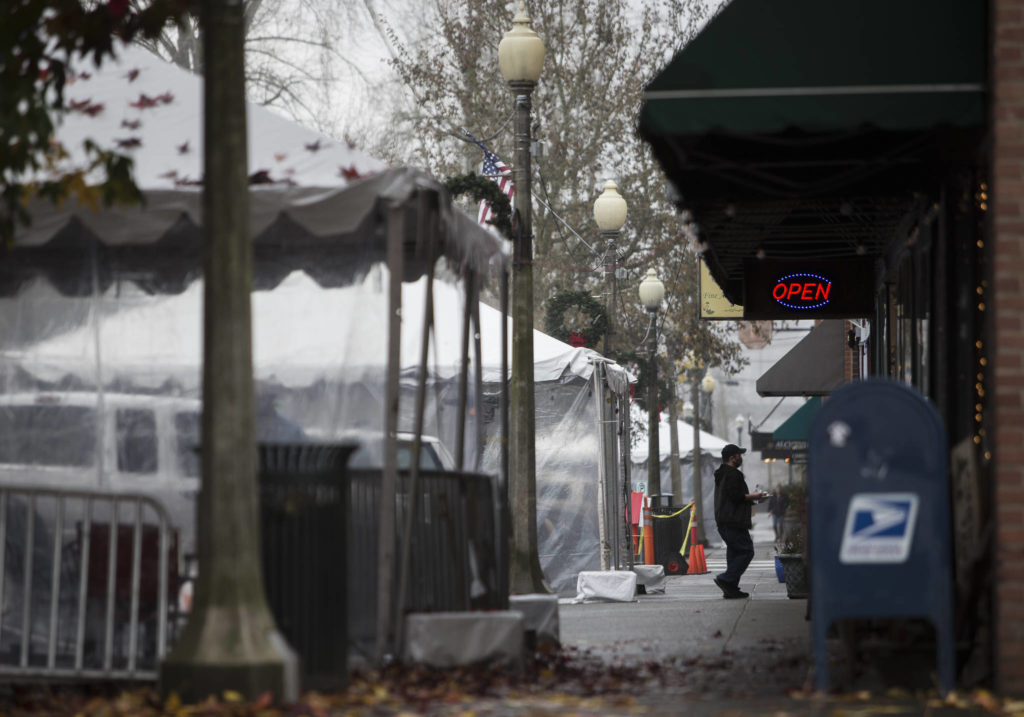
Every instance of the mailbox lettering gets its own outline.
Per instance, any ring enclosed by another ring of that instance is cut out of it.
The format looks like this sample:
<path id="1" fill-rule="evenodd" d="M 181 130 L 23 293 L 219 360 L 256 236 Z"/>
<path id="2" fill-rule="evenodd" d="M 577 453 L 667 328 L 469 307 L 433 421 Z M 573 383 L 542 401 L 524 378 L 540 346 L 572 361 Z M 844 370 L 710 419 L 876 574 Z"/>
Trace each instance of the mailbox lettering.
<path id="1" fill-rule="evenodd" d="M 818 275 L 806 273 L 799 273 L 782 277 L 776 283 L 772 290 L 772 295 L 776 302 L 787 308 L 796 309 L 818 309 L 829 303 L 832 286 L 832 282 L 826 278 Z"/>

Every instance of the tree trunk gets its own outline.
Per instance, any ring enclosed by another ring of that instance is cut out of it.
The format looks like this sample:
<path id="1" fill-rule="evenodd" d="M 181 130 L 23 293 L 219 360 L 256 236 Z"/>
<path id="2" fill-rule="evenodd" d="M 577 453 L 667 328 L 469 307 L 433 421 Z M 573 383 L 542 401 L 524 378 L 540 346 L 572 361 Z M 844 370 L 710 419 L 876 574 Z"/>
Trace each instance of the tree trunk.
<path id="1" fill-rule="evenodd" d="M 161 690 L 174 691 L 187 703 L 231 689 L 252 700 L 269 689 L 278 700 L 297 700 L 297 660 L 277 630 L 265 599 L 260 563 L 250 302 L 252 262 L 248 225 L 247 147 L 242 4 L 228 0 L 207 0 L 203 5 L 205 75 L 203 224 L 204 228 L 204 340 L 202 446 L 202 488 L 199 495 L 197 523 L 200 570 L 194 611 L 179 642 L 161 665 Z"/>

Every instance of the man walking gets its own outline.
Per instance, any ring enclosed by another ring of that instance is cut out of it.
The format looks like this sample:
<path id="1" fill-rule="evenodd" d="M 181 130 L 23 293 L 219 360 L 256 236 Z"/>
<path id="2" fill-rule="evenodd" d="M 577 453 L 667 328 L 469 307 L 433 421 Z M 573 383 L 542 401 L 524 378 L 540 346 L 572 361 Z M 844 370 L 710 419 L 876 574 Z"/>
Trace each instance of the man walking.
<path id="1" fill-rule="evenodd" d="M 742 464 L 742 455 L 747 450 L 729 443 L 722 450 L 722 464 L 715 472 L 715 517 L 719 533 L 726 544 L 726 570 L 714 578 L 714 582 L 723 592 L 724 599 L 737 599 L 749 597 L 749 593 L 739 590 L 739 580 L 754 556 L 754 546 L 749 532 L 752 526 L 752 504 L 766 497 L 767 493 L 762 492 L 750 493 L 740 468 Z"/>

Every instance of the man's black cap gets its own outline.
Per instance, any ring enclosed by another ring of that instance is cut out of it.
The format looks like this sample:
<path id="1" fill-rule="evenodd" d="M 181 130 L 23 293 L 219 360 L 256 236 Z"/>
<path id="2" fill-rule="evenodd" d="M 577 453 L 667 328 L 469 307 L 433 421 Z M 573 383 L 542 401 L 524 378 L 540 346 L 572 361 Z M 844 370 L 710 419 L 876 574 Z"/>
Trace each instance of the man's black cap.
<path id="1" fill-rule="evenodd" d="M 732 456 L 742 454 L 746 452 L 746 449 L 733 444 L 728 444 L 722 448 L 721 454 L 723 460 L 724 460 Z"/>

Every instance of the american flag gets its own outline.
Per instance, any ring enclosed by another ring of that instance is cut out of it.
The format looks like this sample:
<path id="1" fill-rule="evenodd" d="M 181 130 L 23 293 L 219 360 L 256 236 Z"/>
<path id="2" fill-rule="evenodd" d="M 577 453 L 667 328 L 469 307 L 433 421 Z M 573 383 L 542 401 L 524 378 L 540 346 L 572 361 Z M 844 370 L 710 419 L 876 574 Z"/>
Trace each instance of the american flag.
<path id="1" fill-rule="evenodd" d="M 506 194 L 511 202 L 514 195 L 514 188 L 509 168 L 492 152 L 481 144 L 484 155 L 482 166 L 482 174 L 492 179 L 498 184 L 500 189 Z M 478 211 L 478 222 L 483 225 L 487 223 L 494 215 L 490 203 L 481 200 Z"/>

